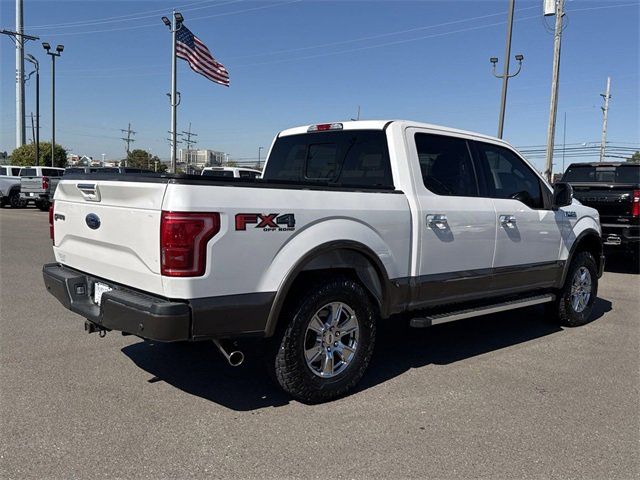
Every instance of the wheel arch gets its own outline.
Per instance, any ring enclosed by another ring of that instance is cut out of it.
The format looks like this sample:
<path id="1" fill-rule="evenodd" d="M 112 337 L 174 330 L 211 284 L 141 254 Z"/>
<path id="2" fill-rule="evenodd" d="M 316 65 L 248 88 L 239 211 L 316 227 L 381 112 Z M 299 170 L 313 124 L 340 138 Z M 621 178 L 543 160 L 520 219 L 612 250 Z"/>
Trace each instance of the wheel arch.
<path id="1" fill-rule="evenodd" d="M 601 235 L 597 230 L 589 228 L 584 230 L 577 236 L 570 249 L 569 254 L 565 263 L 559 283 L 559 287 L 563 286 L 565 282 L 567 273 L 572 260 L 577 253 L 586 251 L 592 254 L 597 265 L 601 265 L 601 259 L 603 252 L 603 248 Z M 602 273 L 601 268 L 599 268 L 598 275 L 599 277 Z"/>
<path id="2" fill-rule="evenodd" d="M 287 274 L 277 292 L 267 320 L 264 336 L 269 337 L 273 335 L 276 329 L 281 312 L 296 284 L 305 274 L 320 274 L 324 271 L 350 271 L 354 273 L 378 305 L 383 317 L 390 309 L 390 289 L 392 285 L 385 267 L 379 257 L 368 247 L 360 242 L 349 240 L 340 240 L 325 243 L 315 247 L 302 257 Z"/>

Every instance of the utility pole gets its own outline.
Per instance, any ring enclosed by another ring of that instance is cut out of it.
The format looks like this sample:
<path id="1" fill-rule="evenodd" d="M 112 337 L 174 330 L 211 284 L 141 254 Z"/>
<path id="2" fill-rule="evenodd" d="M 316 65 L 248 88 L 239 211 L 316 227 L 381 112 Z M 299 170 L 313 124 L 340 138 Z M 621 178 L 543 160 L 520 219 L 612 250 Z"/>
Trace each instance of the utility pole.
<path id="1" fill-rule="evenodd" d="M 555 127 L 557 115 L 559 76 L 560 60 L 564 10 L 564 0 L 556 0 L 555 19 L 554 46 L 554 51 L 550 107 L 547 141 L 546 156 L 546 164 L 544 174 L 548 181 L 552 182 L 553 156 L 555 133 Z"/>
<path id="2" fill-rule="evenodd" d="M 188 131 L 182 131 L 182 135 L 186 135 L 186 139 L 184 139 L 184 143 L 186 144 L 187 156 L 187 170 L 189 170 L 189 165 L 191 162 L 191 146 L 197 143 L 197 141 L 191 139 L 192 136 L 196 138 L 197 134 L 191 132 L 191 122 L 189 122 L 189 127 Z"/>
<path id="3" fill-rule="evenodd" d="M 497 78 L 502 78 L 502 83 L 501 104 L 499 116 L 498 131 L 497 137 L 503 139 L 504 124 L 508 83 L 509 78 L 515 77 L 520 73 L 524 56 L 521 54 L 516 55 L 515 58 L 519 63 L 517 71 L 513 74 L 509 74 L 512 35 L 514 11 L 515 7 L 515 0 L 509 0 L 509 4 L 507 24 L 507 31 L 505 52 L 504 69 L 502 75 L 496 75 L 496 66 L 498 61 L 498 57 L 492 57 L 490 60 L 493 66 L 493 75 Z"/>
<path id="4" fill-rule="evenodd" d="M 28 35 L 23 33 L 23 19 L 22 8 L 23 0 L 16 0 L 16 31 L 5 30 L 1 30 L 0 33 L 12 37 L 16 47 L 16 148 L 22 146 L 25 142 L 26 135 L 25 132 L 25 119 L 24 84 L 25 80 L 24 71 L 24 44 L 29 40 L 38 40 L 40 37 Z"/>
<path id="5" fill-rule="evenodd" d="M 601 95 L 604 99 L 604 106 L 601 108 L 603 112 L 603 118 L 602 137 L 600 151 L 600 157 L 599 161 L 603 162 L 605 157 L 606 145 L 607 122 L 609 105 L 609 99 L 611 98 L 610 91 L 611 78 L 607 76 L 607 86 L 606 93 Z"/>
<path id="6" fill-rule="evenodd" d="M 24 97 L 25 93 L 24 84 L 24 40 L 23 36 L 24 31 L 23 26 L 23 0 L 16 0 L 16 31 L 17 35 L 15 36 L 16 44 L 16 148 L 25 144 L 25 106 Z"/>
<path id="7" fill-rule="evenodd" d="M 31 112 L 30 114 L 31 124 L 32 136 L 32 140 L 35 144 L 35 130 L 34 123 L 33 112 Z"/>
<path id="8" fill-rule="evenodd" d="M 126 144 L 126 150 L 127 156 L 125 160 L 125 167 L 127 166 L 127 162 L 130 151 L 130 144 L 136 140 L 132 138 L 132 135 L 134 135 L 138 132 L 131 130 L 131 124 L 129 121 L 127 129 L 121 129 L 121 132 L 126 133 L 126 137 L 121 137 L 121 141 L 122 139 Z"/>

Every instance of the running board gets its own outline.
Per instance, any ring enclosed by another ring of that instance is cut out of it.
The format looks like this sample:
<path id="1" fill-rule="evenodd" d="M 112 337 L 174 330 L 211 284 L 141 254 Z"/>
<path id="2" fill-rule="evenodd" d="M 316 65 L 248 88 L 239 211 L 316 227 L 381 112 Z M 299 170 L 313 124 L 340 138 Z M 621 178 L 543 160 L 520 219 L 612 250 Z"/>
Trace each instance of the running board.
<path id="1" fill-rule="evenodd" d="M 410 321 L 410 326 L 416 328 L 425 328 L 430 326 L 454 321 L 468 318 L 491 314 L 504 311 L 526 307 L 551 302 L 555 300 L 555 295 L 551 294 L 540 295 L 523 298 L 511 301 L 478 307 L 474 308 L 470 308 L 431 315 L 419 318 L 412 318 Z"/>

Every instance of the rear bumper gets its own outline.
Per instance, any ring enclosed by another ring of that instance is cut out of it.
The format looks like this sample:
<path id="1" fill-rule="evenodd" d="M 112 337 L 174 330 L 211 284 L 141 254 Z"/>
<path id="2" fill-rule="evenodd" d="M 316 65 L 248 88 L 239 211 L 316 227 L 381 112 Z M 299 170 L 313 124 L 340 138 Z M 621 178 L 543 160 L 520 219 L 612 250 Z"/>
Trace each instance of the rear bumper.
<path id="1" fill-rule="evenodd" d="M 638 248 L 638 244 L 640 243 L 640 226 L 635 225 L 602 224 L 602 232 L 603 246 L 608 250 L 625 250 L 634 248 Z"/>
<path id="2" fill-rule="evenodd" d="M 46 288 L 66 308 L 82 316 L 102 329 L 119 331 L 136 335 L 147 339 L 166 342 L 218 338 L 232 338 L 245 335 L 264 335 L 265 326 L 275 293 L 261 293 L 205 298 L 177 301 L 130 289 L 124 286 L 100 279 L 59 264 L 48 264 L 43 266 L 43 277 Z M 101 306 L 93 302 L 94 286 L 96 282 L 105 283 L 114 289 L 102 295 Z"/>
<path id="3" fill-rule="evenodd" d="M 44 199 L 45 200 L 49 200 L 50 194 L 45 192 L 21 192 L 20 194 L 20 198 L 27 201 L 31 200 L 32 201 Z"/>

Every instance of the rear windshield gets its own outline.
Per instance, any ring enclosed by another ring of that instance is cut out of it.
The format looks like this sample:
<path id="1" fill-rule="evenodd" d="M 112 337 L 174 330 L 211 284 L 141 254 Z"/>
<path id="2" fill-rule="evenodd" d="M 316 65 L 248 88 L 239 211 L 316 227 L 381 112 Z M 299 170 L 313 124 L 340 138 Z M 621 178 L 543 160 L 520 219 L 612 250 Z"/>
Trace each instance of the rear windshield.
<path id="1" fill-rule="evenodd" d="M 202 173 L 203 176 L 224 177 L 232 177 L 234 176 L 234 172 L 230 170 L 204 170 Z"/>
<path id="2" fill-rule="evenodd" d="M 20 176 L 37 176 L 36 169 L 32 168 L 24 168 L 20 170 Z"/>
<path id="3" fill-rule="evenodd" d="M 567 182 L 582 183 L 640 183 L 640 165 L 604 166 L 595 166 L 586 165 L 582 166 L 570 166 L 564 175 L 562 181 Z"/>
<path id="4" fill-rule="evenodd" d="M 290 181 L 302 184 L 311 184 L 318 183 L 349 187 L 382 188 L 393 188 L 393 183 L 385 131 L 354 130 L 352 131 L 329 131 L 281 137 L 277 139 L 271 151 L 263 177 L 268 181 Z"/>

